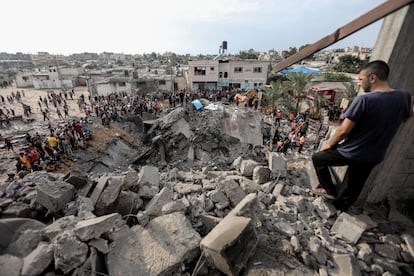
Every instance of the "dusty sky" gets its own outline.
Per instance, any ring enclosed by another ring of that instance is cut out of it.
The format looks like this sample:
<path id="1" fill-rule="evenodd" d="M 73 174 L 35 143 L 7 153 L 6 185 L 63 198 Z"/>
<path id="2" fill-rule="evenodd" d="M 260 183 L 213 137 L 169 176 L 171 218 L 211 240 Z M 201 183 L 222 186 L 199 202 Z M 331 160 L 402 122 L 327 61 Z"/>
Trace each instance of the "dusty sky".
<path id="1" fill-rule="evenodd" d="M 338 28 L 385 2 L 384 0 L 226 0 L 106 0 L 2 0 L 0 5 L 1 9 L 0 22 L 1 29 L 0 52 L 14 53 L 19 52 L 32 54 L 42 51 L 51 53 L 68 55 L 73 53 L 92 52 L 98 53 L 109 52 L 132 54 L 174 52 L 178 54 L 217 54 L 222 41 L 228 41 L 228 52 L 234 54 L 251 49 L 258 51 L 280 50 L 312 43 L 333 32 Z M 334 45 L 334 48 L 357 45 L 364 47 L 373 47 L 381 25 L 381 20 Z"/>

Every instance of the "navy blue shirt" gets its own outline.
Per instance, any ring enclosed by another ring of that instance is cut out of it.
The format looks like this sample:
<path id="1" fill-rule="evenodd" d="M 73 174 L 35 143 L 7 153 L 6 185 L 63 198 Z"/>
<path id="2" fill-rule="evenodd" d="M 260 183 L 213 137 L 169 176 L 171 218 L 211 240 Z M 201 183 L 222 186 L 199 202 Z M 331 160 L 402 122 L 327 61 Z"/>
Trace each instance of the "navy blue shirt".
<path id="1" fill-rule="evenodd" d="M 385 153 L 393 137 L 404 119 L 410 117 L 411 101 L 411 97 L 409 91 L 400 91 L 396 90 L 388 92 L 369 92 L 359 96 L 354 100 L 349 108 L 345 113 L 344 116 L 355 123 L 355 125 L 344 142 L 338 145 L 338 151 L 345 157 L 354 160 L 362 162 L 378 163 L 384 159 Z"/>

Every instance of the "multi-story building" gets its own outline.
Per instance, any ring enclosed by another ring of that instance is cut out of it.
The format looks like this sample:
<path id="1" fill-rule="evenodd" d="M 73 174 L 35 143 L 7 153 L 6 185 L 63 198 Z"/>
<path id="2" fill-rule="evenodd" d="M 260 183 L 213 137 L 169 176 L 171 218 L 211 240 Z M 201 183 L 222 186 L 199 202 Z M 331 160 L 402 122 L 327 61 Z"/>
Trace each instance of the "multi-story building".
<path id="1" fill-rule="evenodd" d="M 261 85 L 266 83 L 268 73 L 269 61 L 249 60 L 224 60 L 203 60 L 189 61 L 188 66 L 188 81 L 191 89 L 216 89 L 220 90 L 231 89 L 241 89 L 245 90 L 252 89 L 258 89 Z"/>

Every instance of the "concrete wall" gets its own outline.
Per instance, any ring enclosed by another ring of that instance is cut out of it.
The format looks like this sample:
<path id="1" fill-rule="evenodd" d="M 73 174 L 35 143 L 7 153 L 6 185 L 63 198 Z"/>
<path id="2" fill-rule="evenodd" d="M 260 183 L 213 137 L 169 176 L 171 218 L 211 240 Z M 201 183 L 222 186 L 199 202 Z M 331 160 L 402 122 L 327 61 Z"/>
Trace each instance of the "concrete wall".
<path id="1" fill-rule="evenodd" d="M 381 201 L 386 198 L 395 199 L 414 199 L 414 119 L 411 118 L 401 126 L 387 152 L 386 159 L 374 169 L 367 182 L 361 195 L 360 200 L 365 200 L 369 202 L 376 202 Z M 381 59 L 388 62 L 391 70 L 389 80 L 392 87 L 414 91 L 414 80 L 413 76 L 414 68 L 414 37 L 413 33 L 414 19 L 414 3 L 386 17 L 384 20 L 371 60 Z"/>

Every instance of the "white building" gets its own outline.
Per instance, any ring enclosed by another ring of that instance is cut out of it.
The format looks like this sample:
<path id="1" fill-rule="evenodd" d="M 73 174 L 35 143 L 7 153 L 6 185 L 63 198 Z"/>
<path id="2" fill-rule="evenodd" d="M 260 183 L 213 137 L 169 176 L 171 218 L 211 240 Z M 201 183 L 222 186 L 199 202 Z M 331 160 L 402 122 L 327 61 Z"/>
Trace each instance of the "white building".
<path id="1" fill-rule="evenodd" d="M 269 61 L 247 60 L 199 60 L 195 61 L 189 61 L 188 79 L 190 88 L 193 89 L 219 89 L 219 90 L 232 88 L 233 89 L 242 89 L 246 90 L 253 89 L 258 89 L 261 85 L 266 83 L 269 65 Z"/>

